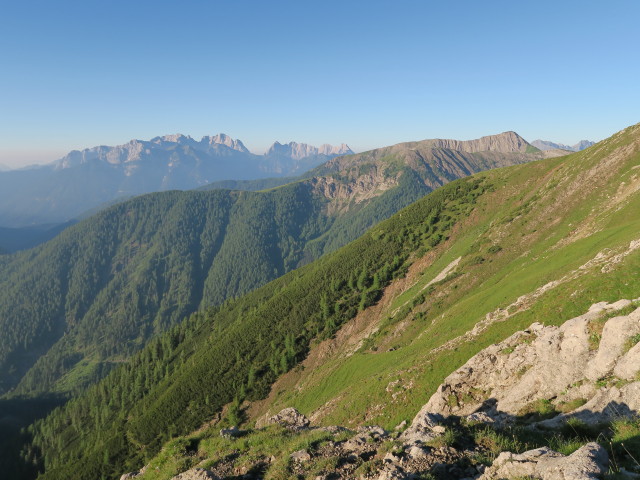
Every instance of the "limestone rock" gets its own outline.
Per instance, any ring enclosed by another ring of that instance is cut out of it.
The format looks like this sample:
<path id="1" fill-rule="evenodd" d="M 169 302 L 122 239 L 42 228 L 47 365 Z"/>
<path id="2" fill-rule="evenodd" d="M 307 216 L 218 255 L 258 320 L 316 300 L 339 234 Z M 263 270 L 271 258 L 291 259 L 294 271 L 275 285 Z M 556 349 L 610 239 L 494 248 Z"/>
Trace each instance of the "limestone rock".
<path id="1" fill-rule="evenodd" d="M 290 407 L 282 410 L 277 414 L 266 420 L 265 424 L 278 424 L 291 430 L 298 431 L 309 427 L 310 422 L 308 418 L 302 414 L 297 409 Z"/>
<path id="2" fill-rule="evenodd" d="M 640 382 L 636 382 L 619 387 L 613 386 L 607 388 L 602 388 L 584 405 L 567 414 L 561 414 L 551 419 L 538 422 L 537 425 L 548 428 L 557 428 L 571 418 L 576 418 L 588 424 L 596 424 L 613 420 L 617 418 L 626 417 L 630 417 L 640 411 Z"/>
<path id="3" fill-rule="evenodd" d="M 358 427 L 357 434 L 342 444 L 342 448 L 346 451 L 351 452 L 360 452 L 370 450 L 374 444 L 379 442 L 388 437 L 387 431 L 378 426 L 367 426 L 363 427 Z"/>
<path id="4" fill-rule="evenodd" d="M 392 452 L 387 452 L 383 458 L 383 462 L 389 464 L 396 464 L 400 463 L 401 459 L 399 456 Z"/>
<path id="5" fill-rule="evenodd" d="M 382 427 L 374 425 L 375 426 L 364 426 L 357 429 L 358 434 L 369 436 L 375 439 L 380 439 L 386 437 L 387 433 Z"/>
<path id="6" fill-rule="evenodd" d="M 623 354 L 624 347 L 630 337 L 640 333 L 640 308 L 627 316 L 622 316 L 609 319 L 605 324 L 596 356 L 590 361 L 586 371 L 586 377 L 591 380 L 595 381 L 612 373 L 618 360 Z"/>
<path id="7" fill-rule="evenodd" d="M 219 477 L 208 470 L 200 468 L 194 468 L 178 475 L 173 477 L 171 480 L 221 480 Z"/>
<path id="8" fill-rule="evenodd" d="M 534 323 L 526 330 L 517 332 L 502 342 L 489 346 L 470 359 L 467 363 L 447 377 L 413 420 L 412 424 L 401 436 L 408 443 L 426 442 L 436 434 L 433 428 L 442 419 L 452 415 L 466 417 L 470 420 L 501 424 L 508 423 L 533 409 L 539 401 L 551 402 L 553 406 L 567 405 L 576 400 L 584 400 L 586 404 L 572 412 L 558 416 L 558 422 L 574 415 L 591 423 L 609 419 L 611 411 L 628 412 L 640 409 L 640 382 L 633 382 L 640 367 L 640 346 L 636 345 L 627 352 L 630 338 L 640 333 L 640 308 L 629 314 L 602 320 L 603 315 L 620 310 L 632 304 L 628 299 L 609 304 L 603 302 L 593 305 L 587 313 L 567 321 L 559 327 Z M 600 380 L 616 373 L 631 383 L 618 388 L 612 387 L 616 379 L 604 387 Z M 593 325 L 605 321 L 599 344 L 593 342 Z"/>
<path id="9" fill-rule="evenodd" d="M 617 377 L 628 381 L 636 378 L 640 372 L 640 341 L 628 351 L 617 363 L 613 371 L 614 375 Z"/>
<path id="10" fill-rule="evenodd" d="M 145 472 L 147 468 L 146 464 L 145 466 L 138 471 L 136 471 L 128 473 L 123 474 L 120 478 L 120 480 L 129 480 L 142 476 Z"/>
<path id="11" fill-rule="evenodd" d="M 530 144 L 516 133 L 512 131 L 508 131 L 497 135 L 486 136 L 475 140 L 462 141 L 445 139 L 438 139 L 432 141 L 435 147 L 440 148 L 455 150 L 466 152 L 482 152 L 486 151 L 507 152 L 526 152 Z"/>
<path id="12" fill-rule="evenodd" d="M 434 431 L 444 419 L 444 417 L 438 413 L 432 413 L 428 411 L 425 405 L 416 416 L 408 429 L 404 431 L 399 438 L 409 445 L 426 443 L 440 435 L 441 434 Z"/>
<path id="13" fill-rule="evenodd" d="M 131 473 L 126 473 L 122 475 L 121 474 L 120 480 L 130 480 L 135 478 L 139 476 L 140 474 L 140 472 L 129 472 Z"/>
<path id="14" fill-rule="evenodd" d="M 395 427 L 394 428 L 395 431 L 403 431 L 406 427 L 408 423 L 407 420 L 403 420 L 402 422 Z"/>
<path id="15" fill-rule="evenodd" d="M 507 478 L 514 478 L 529 477 L 544 480 L 586 480 L 599 478 L 608 471 L 608 456 L 605 449 L 596 443 L 589 443 L 570 455 L 566 456 L 553 451 L 546 447 L 528 451 L 521 454 L 513 454 L 509 452 L 504 452 L 499 455 L 490 468 L 486 469 L 479 480 L 497 480 Z"/>
<path id="16" fill-rule="evenodd" d="M 411 458 L 416 459 L 426 457 L 429 452 L 427 449 L 421 446 L 416 445 L 412 445 L 407 452 L 407 455 Z"/>
<path id="17" fill-rule="evenodd" d="M 382 470 L 376 480 L 403 480 L 408 479 L 413 477 L 407 474 L 402 468 L 396 465 L 391 465 L 386 467 Z"/>
<path id="18" fill-rule="evenodd" d="M 311 455 L 305 450 L 300 450 L 293 452 L 290 456 L 290 457 L 293 461 L 300 462 L 306 462 L 310 460 L 311 459 Z"/>
<path id="19" fill-rule="evenodd" d="M 226 438 L 235 438 L 241 435 L 243 433 L 235 426 L 233 426 L 227 429 L 221 429 L 220 432 L 220 436 Z"/>

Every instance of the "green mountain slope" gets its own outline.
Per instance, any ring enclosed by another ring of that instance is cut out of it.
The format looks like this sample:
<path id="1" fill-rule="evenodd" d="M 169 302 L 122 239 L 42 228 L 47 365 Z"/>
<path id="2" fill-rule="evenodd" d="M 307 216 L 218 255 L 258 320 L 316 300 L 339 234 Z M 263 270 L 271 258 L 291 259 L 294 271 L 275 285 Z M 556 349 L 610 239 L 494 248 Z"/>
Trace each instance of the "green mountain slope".
<path id="1" fill-rule="evenodd" d="M 0 227 L 0 254 L 5 253 L 10 253 L 31 248 L 43 243 L 53 238 L 66 228 L 75 223 L 75 221 L 71 221 L 63 224 L 40 225 L 31 227 L 13 228 Z"/>
<path id="2" fill-rule="evenodd" d="M 250 406 L 254 420 L 293 405 L 318 423 L 350 426 L 373 422 L 390 429 L 403 420 L 410 420 L 448 374 L 480 350 L 536 321 L 555 326 L 586 311 L 592 303 L 640 297 L 640 171 L 640 127 L 636 125 L 584 152 L 557 159 L 480 174 L 472 178 L 490 182 L 493 188 L 479 198 L 473 215 L 461 222 L 450 238 L 429 255 L 414 260 L 405 278 L 390 286 L 379 304 L 355 317 L 334 337 L 313 348 L 301 367 L 279 379 L 267 400 Z"/>
<path id="3" fill-rule="evenodd" d="M 0 338 L 0 391 L 24 395 L 51 391 L 68 392 L 83 388 L 146 344 L 147 340 L 202 307 L 215 305 L 247 292 L 358 237 L 371 226 L 448 181 L 483 169 L 541 158 L 540 152 L 526 153 L 531 147 L 516 134 L 506 133 L 471 142 L 427 141 L 392 147 L 395 152 L 371 152 L 344 158 L 344 169 L 331 163 L 322 174 L 263 192 L 233 192 L 225 190 L 194 192 L 169 192 L 152 194 L 119 203 L 67 230 L 58 237 L 34 250 L 0 258 L 0 328 L 7 333 Z M 419 162 L 414 157 L 415 151 L 421 152 Z M 470 150 L 485 148 L 493 150 L 475 152 Z M 464 150 L 445 149 L 446 145 Z"/>
<path id="4" fill-rule="evenodd" d="M 317 423 L 367 424 L 376 422 L 388 428 L 414 416 L 444 378 L 482 348 L 538 320 L 556 325 L 585 311 L 593 302 L 640 296 L 640 220 L 636 215 L 640 206 L 640 125 L 636 125 L 585 151 L 565 157 L 487 172 L 451 183 L 429 195 L 368 231 L 360 239 L 239 299 L 195 316 L 153 341 L 130 362 L 32 428 L 34 458 L 43 462 L 44 478 L 81 478 L 116 477 L 149 461 L 167 438 L 188 432 L 215 418 L 222 406 L 236 399 L 227 412 L 235 420 L 242 400 L 250 401 L 246 413 L 254 420 L 282 406 L 295 406 Z"/>

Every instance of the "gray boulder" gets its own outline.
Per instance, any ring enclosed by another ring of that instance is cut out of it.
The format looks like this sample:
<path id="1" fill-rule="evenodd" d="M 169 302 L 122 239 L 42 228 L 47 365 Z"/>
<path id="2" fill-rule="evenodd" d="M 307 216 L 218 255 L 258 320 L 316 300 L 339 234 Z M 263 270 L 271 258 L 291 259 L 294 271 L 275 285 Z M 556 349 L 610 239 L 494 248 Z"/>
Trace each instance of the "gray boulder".
<path id="1" fill-rule="evenodd" d="M 305 450 L 300 450 L 293 452 L 290 456 L 290 458 L 294 461 L 302 463 L 305 462 L 309 461 L 311 459 L 311 455 Z"/>
<path id="2" fill-rule="evenodd" d="M 485 470 L 479 480 L 499 480 L 507 478 L 520 478 L 525 477 L 542 480 L 594 480 L 602 477 L 608 470 L 608 456 L 606 450 L 598 444 L 592 442 L 584 446 L 569 456 L 565 456 L 546 447 L 528 451 L 521 454 L 515 454 L 508 452 L 501 453 L 494 462 L 492 466 Z"/>
<path id="3" fill-rule="evenodd" d="M 212 472 L 208 470 L 200 468 L 194 468 L 173 477 L 171 480 L 222 480 Z"/>
<path id="4" fill-rule="evenodd" d="M 241 436 L 243 432 L 236 427 L 237 426 L 232 426 L 232 427 L 225 429 L 221 429 L 220 432 L 220 436 L 226 438 L 230 438 L 228 439 L 235 438 Z"/>
<path id="5" fill-rule="evenodd" d="M 282 410 L 277 414 L 267 419 L 265 423 L 267 425 L 274 424 L 278 424 L 290 430 L 297 431 L 308 428 L 310 424 L 309 419 L 293 407 L 289 407 Z"/>

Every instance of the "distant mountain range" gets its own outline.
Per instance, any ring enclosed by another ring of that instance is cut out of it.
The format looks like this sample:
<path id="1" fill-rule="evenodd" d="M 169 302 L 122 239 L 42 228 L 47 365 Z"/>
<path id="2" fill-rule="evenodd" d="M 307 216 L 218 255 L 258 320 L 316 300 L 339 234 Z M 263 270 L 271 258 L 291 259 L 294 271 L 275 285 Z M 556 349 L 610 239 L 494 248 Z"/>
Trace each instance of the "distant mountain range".
<path id="1" fill-rule="evenodd" d="M 587 140 L 581 140 L 576 144 L 572 146 L 552 142 L 538 139 L 530 143 L 537 148 L 544 151 L 549 150 L 558 149 L 570 151 L 575 152 L 583 150 L 595 144 L 595 142 Z"/>
<path id="2" fill-rule="evenodd" d="M 198 141 L 188 136 L 177 134 L 156 137 L 148 141 L 134 140 L 120 146 L 99 146 L 79 151 L 72 151 L 61 159 L 46 165 L 24 169 L 0 172 L 0 226 L 14 227 L 61 222 L 74 218 L 83 212 L 119 198 L 151 192 L 177 189 L 186 190 L 222 180 L 241 180 L 298 175 L 336 156 L 353 153 L 345 143 L 339 146 L 324 145 L 318 147 L 292 142 L 285 145 L 275 142 L 264 155 L 257 155 L 250 152 L 241 141 L 222 134 L 204 137 Z"/>

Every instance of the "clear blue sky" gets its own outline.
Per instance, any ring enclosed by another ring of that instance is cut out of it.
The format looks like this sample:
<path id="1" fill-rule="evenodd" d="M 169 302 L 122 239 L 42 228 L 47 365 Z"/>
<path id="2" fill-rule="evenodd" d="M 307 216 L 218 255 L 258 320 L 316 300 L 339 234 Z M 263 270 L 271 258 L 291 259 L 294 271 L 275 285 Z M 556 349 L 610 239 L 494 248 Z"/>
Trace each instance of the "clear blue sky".
<path id="1" fill-rule="evenodd" d="M 404 141 L 440 137 L 466 139 L 513 129 L 529 140 L 540 138 L 572 144 L 583 138 L 598 140 L 640 120 L 640 1 L 616 1 L 357 1 L 265 0 L 189 1 L 97 0 L 65 1 L 0 0 L 0 164 L 52 161 L 69 150 L 179 132 L 197 137 L 223 132 L 244 141 L 249 148 L 259 153 L 275 140 L 307 142 L 313 144 L 346 142 L 358 151 Z"/>

